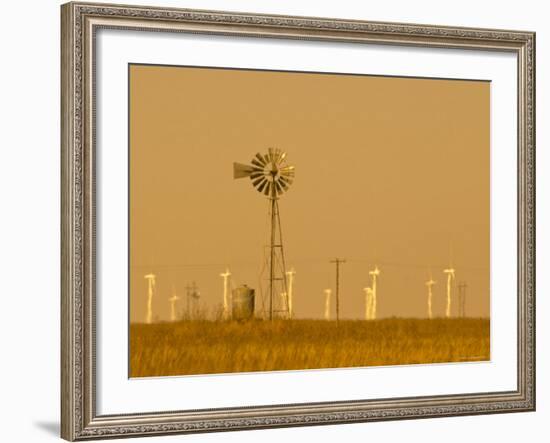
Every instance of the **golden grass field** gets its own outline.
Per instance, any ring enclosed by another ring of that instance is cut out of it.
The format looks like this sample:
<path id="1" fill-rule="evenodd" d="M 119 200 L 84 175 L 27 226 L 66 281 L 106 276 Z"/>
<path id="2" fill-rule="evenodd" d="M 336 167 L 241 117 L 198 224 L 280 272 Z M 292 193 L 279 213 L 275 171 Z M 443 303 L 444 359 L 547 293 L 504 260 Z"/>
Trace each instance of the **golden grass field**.
<path id="1" fill-rule="evenodd" d="M 339 322 L 316 320 L 282 320 L 268 321 L 256 320 L 242 323 L 231 321 L 182 321 L 174 323 L 134 324 L 130 325 L 130 377 L 141 377 L 284 370 L 372 366 L 490 360 L 490 324 L 488 319 L 435 319 L 431 320 L 394 318 L 371 321 L 344 320 Z"/>

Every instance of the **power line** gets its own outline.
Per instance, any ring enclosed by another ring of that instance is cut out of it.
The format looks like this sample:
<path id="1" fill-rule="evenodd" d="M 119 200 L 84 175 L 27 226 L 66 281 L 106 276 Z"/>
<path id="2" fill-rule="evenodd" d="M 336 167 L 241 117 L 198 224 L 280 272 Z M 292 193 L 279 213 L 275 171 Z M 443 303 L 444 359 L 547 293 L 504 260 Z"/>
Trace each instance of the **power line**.
<path id="1" fill-rule="evenodd" d="M 190 268 L 197 269 L 215 267 L 222 267 L 227 266 L 227 262 L 219 262 L 217 263 L 192 263 L 170 264 L 143 264 L 133 265 L 132 268 L 140 269 L 143 268 L 167 269 Z M 422 263 L 389 262 L 365 258 L 353 258 L 345 260 L 350 264 L 368 263 L 370 264 L 377 263 L 382 266 L 386 267 L 417 268 L 427 268 L 428 264 Z M 292 257 L 292 263 L 307 262 L 312 264 L 317 263 L 326 263 L 326 258 L 322 258 Z M 259 263 L 254 260 L 231 260 L 232 266 L 255 266 Z M 454 267 L 462 270 L 475 271 L 486 271 L 490 269 L 489 267 L 479 267 L 465 266 L 455 263 Z M 443 264 L 432 264 L 431 268 L 445 268 L 449 265 Z M 264 248 L 269 251 L 269 244 Z"/>

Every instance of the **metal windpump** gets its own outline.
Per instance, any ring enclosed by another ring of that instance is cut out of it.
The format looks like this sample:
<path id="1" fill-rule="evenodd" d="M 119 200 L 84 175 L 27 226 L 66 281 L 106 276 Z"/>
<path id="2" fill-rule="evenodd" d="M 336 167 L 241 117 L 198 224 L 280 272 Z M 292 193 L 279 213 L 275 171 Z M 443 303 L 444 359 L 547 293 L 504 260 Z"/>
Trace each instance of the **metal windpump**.
<path id="1" fill-rule="evenodd" d="M 269 272 L 269 285 L 268 289 L 269 299 L 269 316 L 271 320 L 277 315 L 283 315 L 288 318 L 290 317 L 290 307 L 286 277 L 286 268 L 278 200 L 290 187 L 294 181 L 295 167 L 286 163 L 286 153 L 279 149 L 269 147 L 267 155 L 258 153 L 252 158 L 251 164 L 234 163 L 233 169 L 234 179 L 249 178 L 254 188 L 259 192 L 267 196 L 270 202 L 269 210 L 270 220 Z M 277 286 L 281 287 L 282 302 L 277 306 L 275 296 Z"/>

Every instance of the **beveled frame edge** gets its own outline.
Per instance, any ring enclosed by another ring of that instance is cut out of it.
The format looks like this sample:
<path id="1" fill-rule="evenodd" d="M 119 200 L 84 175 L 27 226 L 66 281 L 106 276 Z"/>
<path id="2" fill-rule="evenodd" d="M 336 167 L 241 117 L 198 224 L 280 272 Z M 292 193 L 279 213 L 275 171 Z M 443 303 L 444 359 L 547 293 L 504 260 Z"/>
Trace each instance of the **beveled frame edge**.
<path id="1" fill-rule="evenodd" d="M 219 431 L 466 415 L 535 410 L 535 33 L 529 32 L 302 17 L 71 2 L 61 6 L 61 268 L 61 436 L 70 441 L 102 438 Z M 391 399 L 284 405 L 103 416 L 95 414 L 94 318 L 94 234 L 94 169 L 93 36 L 98 27 L 186 32 L 296 39 L 323 40 L 508 51 L 516 53 L 518 58 L 518 387 L 516 391 Z"/>

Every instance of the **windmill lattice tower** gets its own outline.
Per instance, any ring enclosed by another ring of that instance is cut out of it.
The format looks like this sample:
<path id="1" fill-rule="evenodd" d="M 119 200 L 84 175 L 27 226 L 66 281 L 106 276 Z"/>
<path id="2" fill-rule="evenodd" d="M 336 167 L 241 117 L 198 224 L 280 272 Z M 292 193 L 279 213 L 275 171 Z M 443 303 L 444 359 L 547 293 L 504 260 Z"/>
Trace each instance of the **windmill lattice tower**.
<path id="1" fill-rule="evenodd" d="M 234 163 L 234 179 L 249 177 L 252 184 L 257 191 L 265 195 L 269 200 L 270 230 L 269 259 L 268 258 L 269 274 L 268 292 L 269 300 L 269 315 L 270 321 L 276 316 L 289 317 L 289 304 L 287 299 L 285 303 L 278 304 L 276 294 L 283 292 L 288 295 L 286 279 L 286 270 L 278 200 L 281 195 L 288 190 L 294 179 L 294 166 L 286 164 L 286 153 L 279 149 L 269 148 L 267 154 L 256 154 L 249 165 Z"/>

